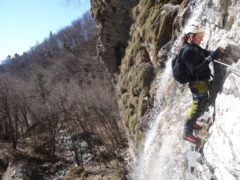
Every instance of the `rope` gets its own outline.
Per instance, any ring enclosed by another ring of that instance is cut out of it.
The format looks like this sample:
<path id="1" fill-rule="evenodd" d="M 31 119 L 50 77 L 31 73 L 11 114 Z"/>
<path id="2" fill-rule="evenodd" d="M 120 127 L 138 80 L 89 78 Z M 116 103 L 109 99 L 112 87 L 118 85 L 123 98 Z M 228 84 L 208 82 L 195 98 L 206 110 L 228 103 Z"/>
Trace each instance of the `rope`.
<path id="1" fill-rule="evenodd" d="M 237 69 L 232 67 L 232 66 L 229 65 L 224 63 L 217 60 L 214 60 L 214 62 L 222 65 L 228 68 L 228 70 L 239 77 L 240 77 L 240 70 Z"/>

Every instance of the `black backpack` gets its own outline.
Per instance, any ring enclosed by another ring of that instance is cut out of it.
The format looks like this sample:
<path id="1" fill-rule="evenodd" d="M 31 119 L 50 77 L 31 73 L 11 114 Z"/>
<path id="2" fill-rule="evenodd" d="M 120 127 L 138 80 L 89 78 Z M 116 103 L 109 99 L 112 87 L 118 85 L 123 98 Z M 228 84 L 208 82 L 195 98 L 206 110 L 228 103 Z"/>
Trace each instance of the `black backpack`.
<path id="1" fill-rule="evenodd" d="M 184 46 L 174 58 L 173 57 L 172 64 L 172 70 L 173 76 L 175 80 L 182 84 L 188 83 L 190 79 L 189 73 L 187 68 L 181 57 L 183 56 L 181 55 L 184 49 Z"/>

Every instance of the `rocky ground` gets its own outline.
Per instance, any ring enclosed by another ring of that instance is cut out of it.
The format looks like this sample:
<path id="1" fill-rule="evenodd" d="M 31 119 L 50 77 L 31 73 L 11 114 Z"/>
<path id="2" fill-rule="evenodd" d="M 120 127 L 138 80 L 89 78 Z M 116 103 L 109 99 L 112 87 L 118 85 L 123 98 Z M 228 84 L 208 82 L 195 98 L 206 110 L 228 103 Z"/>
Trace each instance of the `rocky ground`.
<path id="1" fill-rule="evenodd" d="M 109 162 L 99 163 L 99 160 L 89 155 L 85 156 L 84 168 L 76 165 L 74 158 L 74 153 L 68 150 L 63 151 L 61 148 L 58 148 L 55 158 L 50 157 L 48 153 L 44 151 L 44 145 L 39 145 L 34 145 L 31 143 L 19 143 L 17 150 L 13 150 L 10 143 L 5 142 L 0 142 L 0 176 L 2 180 L 17 180 L 15 179 L 29 180 L 56 179 L 54 180 L 61 179 L 68 180 L 73 179 L 90 180 L 99 179 L 104 180 L 111 179 L 116 180 L 121 179 L 125 179 L 126 171 L 124 161 L 120 162 L 120 161 L 109 160 Z"/>
<path id="2" fill-rule="evenodd" d="M 122 180 L 127 179 L 126 176 L 127 171 L 126 170 L 124 167 L 113 167 L 115 166 L 109 167 L 99 166 L 99 165 L 93 162 L 94 163 L 90 163 L 83 169 L 80 167 L 76 167 L 71 169 L 67 176 L 66 176 L 62 179 L 67 180 L 74 180 L 72 179 L 79 180 L 118 180 Z M 114 162 L 110 162 L 113 163 L 114 165 Z"/>

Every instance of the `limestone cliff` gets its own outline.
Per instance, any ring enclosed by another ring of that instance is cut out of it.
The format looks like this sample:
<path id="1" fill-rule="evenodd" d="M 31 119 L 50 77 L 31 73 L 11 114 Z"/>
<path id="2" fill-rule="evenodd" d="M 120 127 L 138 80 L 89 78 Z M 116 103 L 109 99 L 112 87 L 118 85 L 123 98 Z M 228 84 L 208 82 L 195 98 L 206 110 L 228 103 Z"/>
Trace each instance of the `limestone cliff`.
<path id="1" fill-rule="evenodd" d="M 112 75 L 118 71 L 118 67 L 120 66 L 122 57 L 123 57 L 125 49 L 127 45 L 127 42 L 129 38 L 129 30 L 132 23 L 131 11 L 133 7 L 137 4 L 139 0 L 92 0 L 91 3 L 92 9 L 91 7 L 92 14 L 95 19 L 97 23 L 98 31 L 98 42 L 97 46 L 98 56 L 102 62 L 106 64 L 108 70 Z"/>
<path id="2" fill-rule="evenodd" d="M 139 0 L 127 6 L 129 16 L 125 16 L 128 20 L 128 28 L 125 32 L 129 32 L 128 36 L 123 36 L 126 47 L 123 58 L 118 62 L 110 55 L 106 58 L 105 54 L 101 54 L 101 48 L 98 54 L 112 72 L 118 72 L 112 68 L 111 63 L 120 65 L 120 71 L 117 77 L 117 87 L 119 98 L 119 105 L 122 111 L 123 121 L 128 130 L 130 139 L 138 145 L 142 138 L 145 127 L 150 119 L 153 125 L 145 135 L 144 148 L 139 154 L 133 175 L 133 179 L 171 179 L 186 179 L 185 174 L 188 168 L 185 154 L 189 149 L 181 138 L 182 130 L 187 111 L 191 102 L 191 95 L 187 87 L 179 85 L 173 80 L 171 72 L 171 62 L 169 54 L 171 50 L 175 51 L 177 50 L 173 45 L 177 44 L 173 43 L 182 32 L 184 25 L 195 20 L 201 21 L 206 26 L 205 37 L 202 47 L 212 50 L 220 46 L 224 47 L 226 51 L 225 57 L 221 58 L 223 62 L 233 66 L 239 71 L 240 49 L 240 38 L 239 34 L 240 20 L 239 12 L 240 4 L 239 0 L 163 0 Z M 235 74 L 224 66 L 214 63 L 211 67 L 215 75 L 213 86 L 210 92 L 211 102 L 210 112 L 213 125 L 208 132 L 209 136 L 205 141 L 203 150 L 208 161 L 212 168 L 203 164 L 196 168 L 199 179 L 240 179 L 240 174 L 239 157 L 237 156 L 240 152 L 238 140 L 240 123 L 239 122 L 240 113 L 239 108 L 239 85 L 240 81 L 239 76 Z M 93 7 L 92 11 L 101 31 L 111 35 L 111 28 L 107 27 L 104 22 L 108 21 L 108 17 L 100 15 L 97 17 Z M 152 111 L 157 113 L 156 117 L 152 117 L 149 109 L 153 109 L 153 103 L 162 107 Z M 110 6 L 112 1 L 101 1 L 104 5 L 99 4 L 100 9 L 106 6 Z M 100 37 L 101 47 L 105 47 L 106 42 Z M 107 15 L 111 10 L 105 8 Z M 114 43 L 108 47 L 114 47 Z M 159 86 L 155 86 L 157 82 Z"/>
<path id="3" fill-rule="evenodd" d="M 98 53 L 99 57 L 107 66 L 109 72 L 114 73 L 118 72 L 117 68 L 120 66 L 120 71 L 117 80 L 117 88 L 119 96 L 119 105 L 122 112 L 123 121 L 129 132 L 130 136 L 137 144 L 142 136 L 142 132 L 147 122 L 148 111 L 151 107 L 155 90 L 151 88 L 157 73 L 161 73 L 161 71 L 167 58 L 167 54 L 175 37 L 174 30 L 178 30 L 183 25 L 184 16 L 188 16 L 188 9 L 187 5 L 190 0 L 160 0 L 120 1 L 108 1 L 101 0 L 97 1 L 92 1 L 92 13 L 97 22 L 99 34 Z M 181 15 L 177 16 L 179 12 Z"/>

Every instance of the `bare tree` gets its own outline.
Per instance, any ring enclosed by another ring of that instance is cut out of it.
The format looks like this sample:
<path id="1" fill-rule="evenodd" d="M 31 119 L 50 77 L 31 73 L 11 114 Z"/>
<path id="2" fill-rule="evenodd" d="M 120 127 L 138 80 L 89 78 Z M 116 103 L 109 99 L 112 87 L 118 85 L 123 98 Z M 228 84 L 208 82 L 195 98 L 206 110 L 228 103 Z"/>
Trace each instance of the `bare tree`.
<path id="1" fill-rule="evenodd" d="M 109 167 L 107 153 L 112 160 L 117 159 L 122 144 L 123 134 L 119 127 L 120 121 L 118 106 L 113 87 L 105 71 L 105 66 L 96 59 L 96 35 L 95 24 L 89 12 L 82 17 L 73 22 L 72 25 L 65 28 L 55 34 L 51 33 L 43 42 L 33 47 L 27 52 L 21 56 L 17 55 L 0 67 L 0 117 L 3 121 L 0 121 L 0 135 L 7 137 L 12 141 L 14 149 L 19 141 L 27 137 L 33 138 L 36 144 L 41 142 L 37 141 L 42 137 L 48 141 L 46 147 L 44 146 L 51 157 L 55 157 L 56 147 L 56 138 L 61 130 L 65 131 L 72 136 L 73 148 L 75 154 L 75 158 L 78 165 L 84 166 L 83 157 L 84 153 L 88 152 L 98 159 L 100 164 L 102 163 Z"/>

